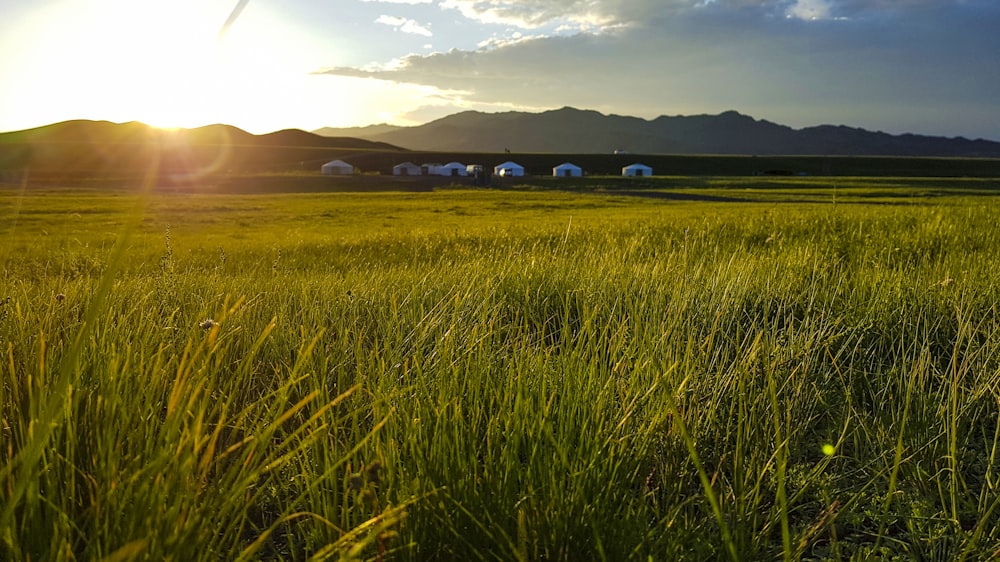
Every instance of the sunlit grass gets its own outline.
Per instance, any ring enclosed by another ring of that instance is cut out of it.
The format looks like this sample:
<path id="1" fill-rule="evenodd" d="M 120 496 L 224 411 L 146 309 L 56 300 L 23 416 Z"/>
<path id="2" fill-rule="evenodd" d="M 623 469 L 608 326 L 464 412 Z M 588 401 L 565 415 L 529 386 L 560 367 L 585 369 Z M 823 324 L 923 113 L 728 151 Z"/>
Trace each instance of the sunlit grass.
<path id="1" fill-rule="evenodd" d="M 902 205 L 866 204 L 863 192 L 836 202 L 787 203 L 788 190 L 765 203 L 688 202 L 540 191 L 160 197 L 147 200 L 123 261 L 111 254 L 121 224 L 140 208 L 131 196 L 94 193 L 0 193 L 5 248 L 0 255 L 0 413 L 2 417 L 0 557 L 16 559 L 300 559 L 345 556 L 403 559 L 571 560 L 598 559 L 989 559 L 1000 547 L 996 463 L 1000 390 L 1000 317 L 996 308 L 1000 237 L 993 198 L 934 197 L 908 192 Z"/>

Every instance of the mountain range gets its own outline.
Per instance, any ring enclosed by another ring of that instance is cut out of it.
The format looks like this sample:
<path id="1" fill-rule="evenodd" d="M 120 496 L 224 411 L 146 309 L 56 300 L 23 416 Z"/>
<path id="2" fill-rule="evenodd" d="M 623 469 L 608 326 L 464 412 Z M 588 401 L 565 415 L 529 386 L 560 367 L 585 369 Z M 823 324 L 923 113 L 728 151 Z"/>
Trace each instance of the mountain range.
<path id="1" fill-rule="evenodd" d="M 507 151 L 522 153 L 571 153 L 700 154 L 890 156 L 1000 157 L 1000 142 L 909 134 L 896 135 L 840 125 L 823 125 L 798 129 L 730 111 L 716 115 L 662 116 L 649 120 L 631 116 L 607 115 L 595 111 L 566 107 L 539 113 L 519 112 L 487 113 L 475 111 L 460 112 L 419 126 L 400 127 L 385 124 L 350 128 L 323 128 L 313 132 L 322 136 L 351 137 L 387 143 L 413 150 L 450 152 L 454 151 L 496 153 Z"/>
<path id="2" fill-rule="evenodd" d="M 404 162 L 465 162 L 492 166 L 508 158 L 520 163 L 531 174 L 550 174 L 553 167 L 567 160 L 583 166 L 588 175 L 618 174 L 622 167 L 640 160 L 659 172 L 680 175 L 736 175 L 779 172 L 830 175 L 999 176 L 1000 143 L 983 140 L 888 134 L 847 127 L 821 126 L 797 130 L 730 111 L 715 116 L 663 117 L 651 120 L 566 108 L 536 114 L 515 112 L 492 114 L 465 112 L 415 127 L 381 125 L 361 128 L 322 130 L 327 136 L 291 129 L 257 136 L 227 124 L 165 131 L 136 122 L 68 121 L 31 129 L 0 134 L 0 184 L 65 185 L 127 185 L 188 186 L 224 178 L 272 175 L 276 178 L 317 174 L 322 164 L 339 158 L 367 173 L 391 175 L 395 165 Z"/>

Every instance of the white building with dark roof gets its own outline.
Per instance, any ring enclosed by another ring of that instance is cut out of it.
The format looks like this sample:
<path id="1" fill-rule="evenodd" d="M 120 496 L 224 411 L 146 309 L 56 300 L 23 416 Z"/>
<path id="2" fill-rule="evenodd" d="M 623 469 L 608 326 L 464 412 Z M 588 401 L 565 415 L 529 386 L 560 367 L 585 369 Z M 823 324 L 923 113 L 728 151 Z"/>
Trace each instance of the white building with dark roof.
<path id="1" fill-rule="evenodd" d="M 354 172 L 354 166 L 347 163 L 341 160 L 333 160 L 322 165 L 321 169 L 321 173 L 325 175 L 352 175 Z"/>
<path id="2" fill-rule="evenodd" d="M 408 161 L 395 165 L 393 168 L 393 175 L 400 176 L 417 176 L 422 175 L 421 167 Z"/>
<path id="3" fill-rule="evenodd" d="M 503 177 L 517 177 L 524 176 L 525 170 L 523 166 L 511 161 L 507 161 L 494 167 L 494 174 Z"/>
<path id="4" fill-rule="evenodd" d="M 439 172 L 440 175 L 448 177 L 463 176 L 468 176 L 466 165 L 456 162 L 451 162 L 440 167 Z"/>
<path id="5" fill-rule="evenodd" d="M 563 163 L 553 168 L 553 176 L 562 177 L 578 177 L 582 176 L 582 168 L 571 163 Z"/>
<path id="6" fill-rule="evenodd" d="M 626 176 L 643 177 L 652 176 L 653 174 L 652 168 L 640 163 L 636 163 L 622 168 L 622 176 Z"/>

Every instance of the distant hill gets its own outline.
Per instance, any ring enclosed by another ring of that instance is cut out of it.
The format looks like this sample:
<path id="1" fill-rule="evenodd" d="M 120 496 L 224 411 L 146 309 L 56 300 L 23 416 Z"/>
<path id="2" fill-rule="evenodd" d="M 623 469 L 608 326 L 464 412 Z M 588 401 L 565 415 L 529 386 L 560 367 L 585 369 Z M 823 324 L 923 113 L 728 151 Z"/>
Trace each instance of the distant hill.
<path id="1" fill-rule="evenodd" d="M 360 154 L 383 153 L 400 153 L 402 149 L 383 142 L 352 138 L 322 136 L 299 130 L 285 130 L 262 135 L 255 135 L 229 125 L 213 125 L 190 129 L 164 130 L 136 122 L 118 124 L 104 121 L 74 120 L 22 131 L 0 133 L 0 172 L 12 173 L 28 170 L 32 177 L 61 179 L 84 178 L 135 177 L 154 172 L 158 177 L 172 180 L 221 172 L 245 172 L 317 169 L 324 161 Z"/>
<path id="2" fill-rule="evenodd" d="M 540 113 L 510 112 L 492 114 L 473 111 L 462 112 L 418 126 L 402 127 L 383 125 L 345 129 L 325 128 L 315 132 L 326 135 L 348 135 L 424 151 L 503 152 L 507 150 L 523 153 L 608 153 L 620 151 L 642 154 L 847 155 L 878 156 L 1000 157 L 1000 142 L 907 134 L 895 135 L 852 127 L 826 125 L 797 129 L 729 111 L 717 115 L 663 116 L 650 120 L 634 117 L 602 114 L 595 111 L 564 108 Z"/>
<path id="3" fill-rule="evenodd" d="M 373 136 L 396 131 L 405 128 L 403 127 L 386 124 L 377 124 L 360 127 L 340 128 L 326 127 L 312 131 L 315 134 L 330 137 L 340 137 L 369 138 Z"/>

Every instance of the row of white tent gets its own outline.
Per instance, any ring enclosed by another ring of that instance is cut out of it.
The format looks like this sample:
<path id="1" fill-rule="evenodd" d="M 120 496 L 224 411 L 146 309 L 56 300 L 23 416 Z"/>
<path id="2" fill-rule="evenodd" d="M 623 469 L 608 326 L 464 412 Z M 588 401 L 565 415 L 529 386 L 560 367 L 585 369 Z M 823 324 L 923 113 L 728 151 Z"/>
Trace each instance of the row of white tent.
<path id="1" fill-rule="evenodd" d="M 643 177 L 652 176 L 652 168 L 643 164 L 637 163 L 622 168 L 622 176 L 637 177 Z M 565 163 L 553 168 L 553 176 L 564 177 L 577 177 L 582 176 L 582 170 L 580 167 L 570 163 Z"/>
<path id="2" fill-rule="evenodd" d="M 393 167 L 393 175 L 404 176 L 432 175 L 453 177 L 474 175 L 483 171 L 482 165 L 464 165 L 458 162 L 451 162 L 447 164 L 428 163 L 419 166 L 410 162 L 404 162 Z M 322 165 L 321 172 L 325 175 L 350 175 L 354 173 L 354 166 L 340 160 L 335 160 Z M 508 161 L 493 167 L 494 175 L 505 177 L 518 177 L 526 175 L 524 167 L 512 161 Z M 582 177 L 582 168 L 571 163 L 564 163 L 553 168 L 553 176 L 562 177 Z M 637 163 L 622 168 L 622 175 L 643 177 L 652 175 L 652 168 L 643 164 Z"/>
<path id="3" fill-rule="evenodd" d="M 447 164 L 427 163 L 419 166 L 410 162 L 404 162 L 393 167 L 393 175 L 402 176 L 430 175 L 435 176 L 468 176 L 483 172 L 483 167 L 479 165 L 465 165 L 458 162 L 452 162 Z M 524 176 L 524 168 L 513 162 L 505 162 L 494 167 L 494 174 L 506 176 Z"/>
<path id="4" fill-rule="evenodd" d="M 321 173 L 324 175 L 352 175 L 354 172 L 354 166 L 341 160 L 334 160 L 321 165 Z"/>

